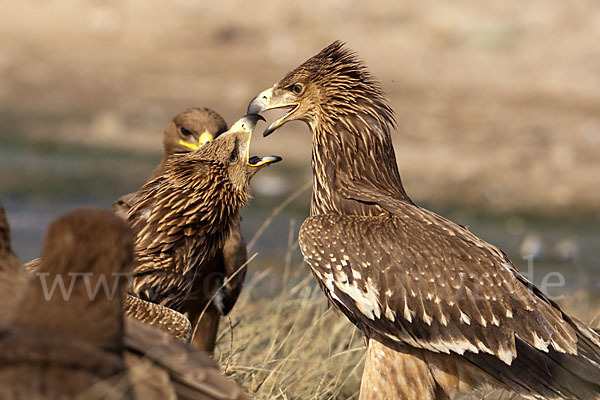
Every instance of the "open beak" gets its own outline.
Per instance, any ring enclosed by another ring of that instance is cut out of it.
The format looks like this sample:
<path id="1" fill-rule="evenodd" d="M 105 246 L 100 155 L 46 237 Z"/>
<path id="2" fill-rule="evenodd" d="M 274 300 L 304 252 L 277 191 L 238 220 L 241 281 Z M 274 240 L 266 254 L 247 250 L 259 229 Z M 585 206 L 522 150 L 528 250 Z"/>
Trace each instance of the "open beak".
<path id="1" fill-rule="evenodd" d="M 271 164 L 276 163 L 282 160 L 282 157 L 278 156 L 266 156 L 262 157 L 256 156 L 251 156 L 248 161 L 248 165 L 254 167 L 258 167 L 265 166 Z"/>
<path id="2" fill-rule="evenodd" d="M 273 101 L 273 88 L 265 90 L 255 97 L 248 105 L 248 114 L 257 114 L 267 110 L 281 108 L 286 108 L 289 110 L 285 115 L 274 122 L 263 132 L 263 136 L 265 137 L 269 135 L 284 124 L 289 121 L 291 116 L 297 109 L 299 105 L 298 103 L 280 103 L 276 101 Z"/>
<path id="3" fill-rule="evenodd" d="M 250 149 L 250 143 L 253 131 L 256 125 L 259 120 L 266 121 L 261 115 L 254 113 L 249 113 L 233 124 L 229 131 L 241 132 L 247 134 L 246 142 L 241 144 L 240 151 L 241 154 L 245 154 L 247 165 L 251 167 L 261 167 L 281 161 L 283 159 L 278 156 L 266 156 L 262 157 L 258 156 L 249 157 Z"/>
<path id="4" fill-rule="evenodd" d="M 256 124 L 259 120 L 265 121 L 265 119 L 260 115 L 256 113 L 249 113 L 243 118 L 253 121 L 247 143 L 246 149 L 247 165 L 254 167 L 261 167 L 266 166 L 270 164 L 276 163 L 282 160 L 282 158 L 278 156 L 266 156 L 262 157 L 258 156 L 249 157 L 250 151 L 250 144 L 252 133 Z"/>

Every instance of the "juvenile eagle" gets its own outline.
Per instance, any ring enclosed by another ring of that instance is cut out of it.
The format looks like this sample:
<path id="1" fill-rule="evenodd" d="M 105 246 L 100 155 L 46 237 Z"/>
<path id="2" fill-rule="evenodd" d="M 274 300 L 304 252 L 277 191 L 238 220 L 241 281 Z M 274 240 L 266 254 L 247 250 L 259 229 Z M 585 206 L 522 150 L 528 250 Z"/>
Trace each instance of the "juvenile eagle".
<path id="1" fill-rule="evenodd" d="M 231 306 L 223 297 L 223 291 L 219 290 L 226 278 L 218 263 L 207 263 L 222 249 L 231 229 L 239 227 L 239 212 L 249 198 L 249 181 L 258 170 L 267 165 L 280 161 L 279 157 L 249 157 L 249 143 L 252 130 L 260 116 L 248 115 L 236 122 L 229 131 L 193 152 L 173 155 L 168 159 L 163 173 L 145 184 L 132 199 L 132 207 L 128 214 L 128 221 L 136 233 L 136 252 L 137 260 L 132 285 L 132 293 L 144 301 L 156 303 L 181 312 L 188 311 L 186 302 L 193 301 L 198 316 L 205 307 L 213 307 L 222 312 L 228 311 Z"/>
<path id="2" fill-rule="evenodd" d="M 299 241 L 302 252 L 320 286 L 329 298 L 364 334 L 368 342 L 368 353 L 361 386 L 361 399 L 441 399 L 486 384 L 507 389 L 531 398 L 544 399 L 594 399 L 600 396 L 600 337 L 595 330 L 568 315 L 521 275 L 502 251 L 480 239 L 461 226 L 414 204 L 403 189 L 389 132 L 395 125 L 393 113 L 379 85 L 361 61 L 337 40 L 252 100 L 247 111 L 255 113 L 274 108 L 287 108 L 289 112 L 268 127 L 264 134 L 268 135 L 288 121 L 301 120 L 308 124 L 313 134 L 312 147 L 313 188 L 310 215 L 300 228 Z"/>
<path id="3" fill-rule="evenodd" d="M 199 269 L 209 271 L 214 278 L 218 275 L 221 281 L 228 281 L 219 291 L 220 308 L 211 303 L 205 311 L 206 301 L 202 292 L 205 286 L 215 283 L 202 281 L 208 274 L 201 274 L 195 278 L 190 295 L 179 309 L 189 317 L 194 333 L 192 343 L 197 347 L 208 352 L 213 352 L 216 339 L 220 317 L 228 314 L 235 304 L 242 289 L 247 269 L 243 267 L 247 260 L 246 242 L 244 241 L 239 224 L 233 226 L 222 247 L 217 250 L 214 256 L 203 261 Z M 189 108 L 175 116 L 165 130 L 163 136 L 163 157 L 150 176 L 150 180 L 162 175 L 165 171 L 167 161 L 172 155 L 192 152 L 218 137 L 227 130 L 227 122 L 217 113 L 209 108 Z M 112 205 L 115 213 L 126 219 L 135 193 L 130 193 L 123 196 Z M 129 307 L 147 310 L 146 305 L 128 297 Z M 166 309 L 155 309 L 153 320 L 165 320 L 163 314 Z"/>
<path id="4" fill-rule="evenodd" d="M 12 307 L 11 318 L 0 320 L 0 397 L 10 399 L 114 398 L 125 399 L 189 399 L 240 400 L 248 398 L 238 387 L 221 376 L 214 362 L 206 355 L 154 328 L 125 317 L 122 304 L 127 282 L 125 274 L 130 272 L 134 258 L 134 236 L 125 221 L 107 212 L 96 210 L 76 210 L 51 223 L 44 246 L 43 256 L 36 272 L 24 280 L 19 272 L 26 273 L 22 266 L 0 279 L 0 309 L 5 316 L 7 308 Z M 3 233 L 8 231 L 8 224 L 0 204 L 0 248 L 11 247 Z M 16 302 L 6 303 L 5 288 L 9 284 L 24 295 Z M 65 288 L 59 289 L 61 279 Z"/>
<path id="5" fill-rule="evenodd" d="M 194 151 L 216 138 L 227 130 L 227 125 L 224 119 L 217 113 L 210 109 L 204 107 L 202 108 L 193 108 L 187 109 L 175 116 L 168 125 L 163 134 L 163 155 L 160 161 L 151 174 L 149 179 L 156 178 L 164 172 L 167 161 L 172 154 L 179 154 Z M 128 212 L 131 207 L 131 200 L 136 193 L 130 193 L 123 196 L 113 203 L 113 211 L 118 215 L 126 218 Z"/>

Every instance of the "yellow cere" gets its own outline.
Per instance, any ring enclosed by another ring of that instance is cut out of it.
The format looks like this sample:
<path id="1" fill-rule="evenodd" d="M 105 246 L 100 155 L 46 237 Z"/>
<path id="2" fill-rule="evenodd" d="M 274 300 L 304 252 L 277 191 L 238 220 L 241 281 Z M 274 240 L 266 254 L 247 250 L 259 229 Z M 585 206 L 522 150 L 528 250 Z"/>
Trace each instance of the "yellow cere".
<path id="1" fill-rule="evenodd" d="M 199 140 L 200 147 L 201 146 L 203 146 L 209 142 L 213 140 L 213 138 L 212 134 L 207 131 L 205 131 L 200 135 Z"/>

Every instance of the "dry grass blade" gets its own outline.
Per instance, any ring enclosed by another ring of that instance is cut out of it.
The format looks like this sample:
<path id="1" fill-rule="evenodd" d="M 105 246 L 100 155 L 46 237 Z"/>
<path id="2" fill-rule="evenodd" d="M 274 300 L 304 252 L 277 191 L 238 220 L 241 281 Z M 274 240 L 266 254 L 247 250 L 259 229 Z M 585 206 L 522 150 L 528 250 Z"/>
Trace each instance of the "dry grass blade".
<path id="1" fill-rule="evenodd" d="M 228 283 L 236 277 L 238 273 L 244 269 L 259 253 L 255 253 L 247 259 L 232 275 L 225 279 L 221 286 L 216 290 L 203 309 L 200 315 L 199 320 L 201 320 L 205 314 L 205 313 L 210 305 L 214 300 L 219 293 L 219 291 L 225 287 Z M 197 327 L 198 326 L 194 327 L 193 336 L 196 332 Z"/>
<path id="2" fill-rule="evenodd" d="M 354 327 L 344 318 L 327 308 L 327 300 L 307 275 L 304 265 L 297 265 L 297 269 L 281 285 L 274 296 L 263 295 L 265 279 L 272 271 L 252 277 L 231 316 L 234 321 L 239 321 L 233 343 L 219 343 L 216 353 L 216 359 L 223 364 L 228 363 L 228 374 L 256 399 L 349 399 L 357 397 L 365 349 L 361 335 L 357 335 Z M 230 337 L 229 326 L 224 326 L 222 338 Z M 278 270 L 276 282 L 281 282 Z"/>
<path id="3" fill-rule="evenodd" d="M 301 187 L 291 194 L 285 199 L 273 210 L 269 216 L 257 230 L 254 236 L 249 242 L 247 246 L 248 252 L 251 252 L 254 246 L 263 233 L 270 225 L 276 216 L 279 214 L 292 202 L 311 187 L 313 181 L 308 181 Z"/>

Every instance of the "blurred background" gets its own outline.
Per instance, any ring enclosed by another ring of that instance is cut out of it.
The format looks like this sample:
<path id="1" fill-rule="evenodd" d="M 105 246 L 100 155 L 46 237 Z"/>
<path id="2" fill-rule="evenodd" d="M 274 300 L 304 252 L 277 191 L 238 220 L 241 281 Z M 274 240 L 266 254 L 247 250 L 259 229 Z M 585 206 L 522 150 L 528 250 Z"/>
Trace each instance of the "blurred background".
<path id="1" fill-rule="evenodd" d="M 195 1 L 25 0 L 3 3 L 0 18 L 0 199 L 5 205 L 13 228 L 14 247 L 23 261 L 38 256 L 47 223 L 72 207 L 93 206 L 109 209 L 117 197 L 140 188 L 160 158 L 162 132 L 172 117 L 189 106 L 206 106 L 219 112 L 230 124 L 243 114 L 250 99 L 335 39 L 343 40 L 360 55 L 387 91 L 399 125 L 393 140 L 406 189 L 416 202 L 470 228 L 474 233 L 503 248 L 520 268 L 528 272 L 528 256 L 534 258 L 533 280 L 540 283 L 549 272 L 559 272 L 565 279 L 563 286 L 552 288 L 552 295 L 568 294 L 570 299 L 585 298 L 595 311 L 600 274 L 600 12 L 597 1 L 480 1 L 430 2 L 307 0 L 301 2 Z M 253 154 L 280 154 L 285 161 L 258 174 L 253 182 L 254 198 L 244 213 L 243 232 L 249 241 L 276 207 L 310 179 L 310 133 L 305 125 L 295 121 L 268 138 L 253 137 Z M 304 191 L 275 217 L 253 247 L 259 253 L 250 270 L 280 266 L 284 257 L 300 258 L 299 250 L 289 246 L 308 211 L 309 193 Z"/>

